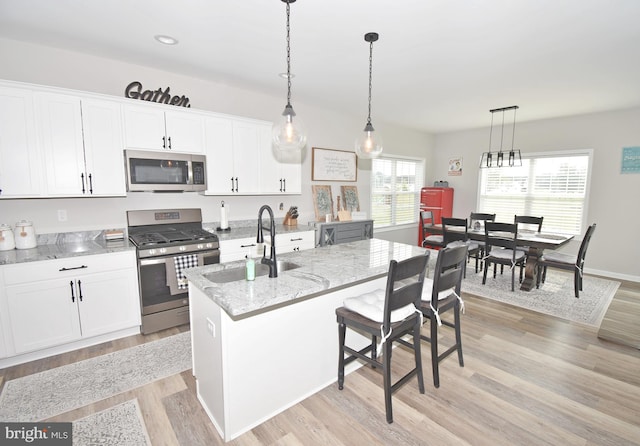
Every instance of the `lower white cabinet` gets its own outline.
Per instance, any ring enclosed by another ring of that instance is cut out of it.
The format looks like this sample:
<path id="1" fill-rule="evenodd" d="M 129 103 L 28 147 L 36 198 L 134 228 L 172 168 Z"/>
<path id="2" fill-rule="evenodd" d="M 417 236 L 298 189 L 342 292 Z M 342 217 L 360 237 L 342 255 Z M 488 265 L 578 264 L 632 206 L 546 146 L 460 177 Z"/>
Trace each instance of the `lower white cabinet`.
<path id="1" fill-rule="evenodd" d="M 5 328 L 13 340 L 8 352 L 17 355 L 84 339 L 140 325 L 140 309 L 135 257 L 135 252 L 122 252 L 25 263 L 3 266 L 5 293 L 1 308 L 6 312 L 4 322 L 10 326 Z"/>
<path id="2" fill-rule="evenodd" d="M 250 255 L 255 258 L 262 257 L 263 253 L 260 249 L 259 245 L 256 241 L 256 237 L 252 237 L 248 238 L 243 238 L 231 240 L 220 240 L 220 262 L 223 263 L 246 259 L 248 255 Z"/>
<path id="3" fill-rule="evenodd" d="M 315 246 L 315 231 L 305 231 L 301 232 L 298 232 L 282 234 L 276 234 L 276 252 L 277 254 L 281 253 L 299 251 L 309 249 L 313 249 Z"/>

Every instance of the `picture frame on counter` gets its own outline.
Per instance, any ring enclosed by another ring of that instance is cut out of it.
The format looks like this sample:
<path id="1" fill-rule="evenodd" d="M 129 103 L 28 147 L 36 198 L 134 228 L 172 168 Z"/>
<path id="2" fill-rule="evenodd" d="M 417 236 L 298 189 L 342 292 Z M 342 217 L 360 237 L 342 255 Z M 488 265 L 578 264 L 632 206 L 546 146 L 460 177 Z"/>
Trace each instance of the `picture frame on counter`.
<path id="1" fill-rule="evenodd" d="M 357 182 L 357 158 L 356 153 L 345 151 L 312 147 L 312 181 L 330 181 L 353 182 Z"/>
<path id="2" fill-rule="evenodd" d="M 344 209 L 350 212 L 355 212 L 360 211 L 359 197 L 358 196 L 357 186 L 343 185 L 341 188 L 341 192 L 343 203 Z"/>
<path id="3" fill-rule="evenodd" d="M 314 206 L 316 221 L 332 221 L 334 216 L 333 211 L 333 204 L 331 186 L 327 185 L 312 185 L 312 191 Z"/>

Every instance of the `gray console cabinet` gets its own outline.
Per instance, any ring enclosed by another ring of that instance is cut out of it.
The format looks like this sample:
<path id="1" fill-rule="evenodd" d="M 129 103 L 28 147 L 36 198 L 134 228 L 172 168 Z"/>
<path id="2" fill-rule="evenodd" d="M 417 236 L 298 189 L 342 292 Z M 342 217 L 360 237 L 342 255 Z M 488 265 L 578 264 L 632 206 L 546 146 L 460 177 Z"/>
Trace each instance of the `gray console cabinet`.
<path id="1" fill-rule="evenodd" d="M 337 222 L 332 222 L 326 223 L 320 222 L 312 223 L 316 230 L 316 246 L 323 246 L 362 240 L 368 238 L 373 238 L 373 220 L 358 220 L 360 221 Z"/>

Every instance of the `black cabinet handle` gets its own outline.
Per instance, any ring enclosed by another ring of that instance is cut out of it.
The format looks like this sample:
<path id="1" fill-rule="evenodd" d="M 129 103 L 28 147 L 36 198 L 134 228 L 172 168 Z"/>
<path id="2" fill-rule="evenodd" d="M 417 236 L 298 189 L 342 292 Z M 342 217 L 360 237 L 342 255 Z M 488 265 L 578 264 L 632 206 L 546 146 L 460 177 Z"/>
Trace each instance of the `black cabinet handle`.
<path id="1" fill-rule="evenodd" d="M 74 292 L 73 281 L 70 281 L 70 286 L 72 302 L 75 302 L 75 297 Z"/>
<path id="2" fill-rule="evenodd" d="M 280 192 L 283 192 L 283 181 L 282 179 L 278 180 L 280 181 Z"/>
<path id="3" fill-rule="evenodd" d="M 79 279 L 78 281 L 78 297 L 80 302 L 84 301 L 83 300 L 81 285 L 81 281 Z"/>
<path id="4" fill-rule="evenodd" d="M 85 265 L 80 265 L 82 266 L 68 268 L 64 267 L 58 270 L 61 271 L 59 272 L 74 270 L 81 269 L 85 269 L 89 267 Z"/>
<path id="5" fill-rule="evenodd" d="M 239 192 L 238 179 L 238 177 L 236 177 L 235 180 L 235 191 L 238 192 Z"/>
<path id="6" fill-rule="evenodd" d="M 88 175 L 89 183 L 89 190 L 90 194 L 93 194 L 92 183 L 92 174 L 90 174 Z"/>
<path id="7" fill-rule="evenodd" d="M 164 150 L 165 149 L 167 148 L 166 145 L 166 137 L 164 136 L 162 138 L 163 142 L 162 146 Z"/>
<path id="8" fill-rule="evenodd" d="M 231 177 L 231 192 L 234 192 L 234 179 L 235 178 Z"/>
<path id="9" fill-rule="evenodd" d="M 304 239 L 302 238 L 291 238 L 290 241 L 301 241 Z"/>
<path id="10" fill-rule="evenodd" d="M 249 244 L 247 245 L 242 245 L 240 246 L 241 248 L 252 247 L 256 246 L 256 244 Z"/>
<path id="11" fill-rule="evenodd" d="M 82 192 L 84 195 L 85 191 L 85 188 L 84 173 L 81 173 Z"/>
<path id="12" fill-rule="evenodd" d="M 171 141 L 171 137 L 168 137 L 168 148 L 171 149 L 172 149 Z"/>
<path id="13" fill-rule="evenodd" d="M 282 180 L 283 184 L 283 188 L 282 192 L 286 192 L 286 179 L 284 179 Z"/>

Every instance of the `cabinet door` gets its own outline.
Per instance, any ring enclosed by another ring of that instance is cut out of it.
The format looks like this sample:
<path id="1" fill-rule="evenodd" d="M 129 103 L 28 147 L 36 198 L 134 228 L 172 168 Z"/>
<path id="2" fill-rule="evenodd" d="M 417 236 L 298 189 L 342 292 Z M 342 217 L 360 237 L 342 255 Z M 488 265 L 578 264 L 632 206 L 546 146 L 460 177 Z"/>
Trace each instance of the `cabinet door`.
<path id="1" fill-rule="evenodd" d="M 262 257 L 263 253 L 256 241 L 256 238 L 241 238 L 243 239 L 228 240 L 220 241 L 220 262 L 223 263 L 240 260 L 244 260 L 249 255 L 255 258 Z"/>
<path id="2" fill-rule="evenodd" d="M 254 195 L 260 193 L 260 155 L 264 142 L 264 130 L 262 126 L 256 123 L 240 121 L 233 121 L 233 128 L 234 174 L 238 178 L 237 193 L 244 195 Z"/>
<path id="3" fill-rule="evenodd" d="M 171 151 L 194 153 L 200 154 L 205 152 L 205 143 L 204 117 L 201 114 L 184 112 L 165 111 L 165 125 L 168 145 Z"/>
<path id="4" fill-rule="evenodd" d="M 153 107 L 149 107 L 124 105 L 125 144 L 126 148 L 130 149 L 147 150 L 168 150 L 168 144 L 165 133 L 165 119 L 163 110 Z"/>
<path id="5" fill-rule="evenodd" d="M 43 194 L 42 169 L 42 158 L 38 148 L 36 136 L 35 117 L 32 92 L 28 90 L 0 87 L 0 198 L 36 197 Z"/>
<path id="6" fill-rule="evenodd" d="M 283 234 L 276 234 L 276 253 L 296 252 L 308 249 L 313 249 L 315 246 L 315 231 L 303 231 L 301 232 Z"/>
<path id="7" fill-rule="evenodd" d="M 58 279 L 50 281 L 43 281 L 27 284 L 6 286 L 7 305 L 16 354 L 37 350 L 77 340 L 81 336 L 74 280 L 69 279 Z M 72 300 L 72 289 L 74 294 L 74 300 Z"/>
<path id="8" fill-rule="evenodd" d="M 279 163 L 283 185 L 283 194 L 301 194 L 301 152 L 297 153 L 288 153 L 280 155 Z"/>
<path id="9" fill-rule="evenodd" d="M 80 98 L 72 96 L 46 93 L 35 93 L 40 137 L 46 165 L 47 195 L 52 196 L 81 196 L 88 192 L 88 184 L 86 180 L 83 143 Z"/>
<path id="10" fill-rule="evenodd" d="M 267 194 L 301 194 L 301 152 L 284 152 L 271 147 L 270 134 L 269 128 L 269 142 L 262 148 L 261 157 L 261 192 Z"/>
<path id="11" fill-rule="evenodd" d="M 137 278 L 134 264 L 130 269 L 105 272 L 77 277 L 78 293 L 82 298 L 78 305 L 80 317 L 81 331 L 83 337 L 90 337 L 140 325 L 140 311 Z"/>
<path id="12" fill-rule="evenodd" d="M 235 192 L 234 152 L 233 147 L 233 125 L 231 119 L 214 117 L 207 117 L 205 121 L 206 137 L 207 175 L 207 189 L 206 194 L 219 195 L 229 195 Z"/>
<path id="13" fill-rule="evenodd" d="M 123 149 L 123 138 L 121 108 L 120 104 L 116 102 L 88 99 L 82 99 L 82 116 L 87 179 L 89 193 L 94 196 L 126 196 L 126 190 Z"/>

